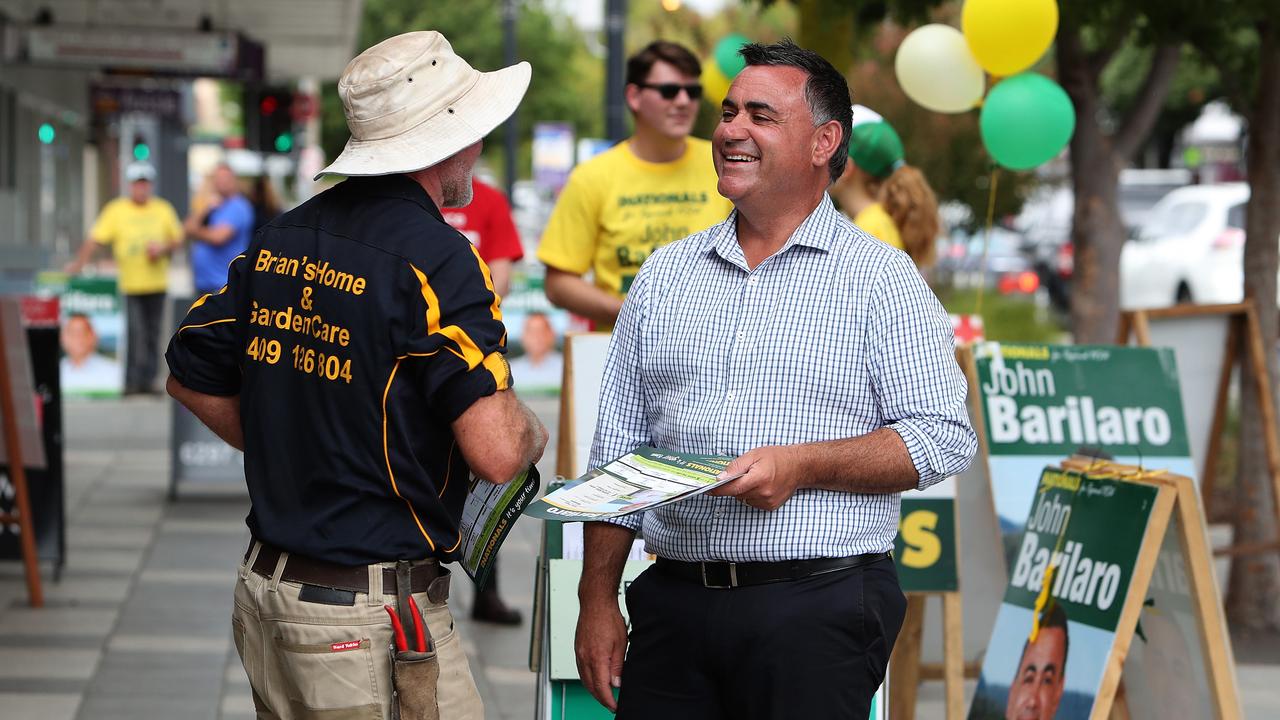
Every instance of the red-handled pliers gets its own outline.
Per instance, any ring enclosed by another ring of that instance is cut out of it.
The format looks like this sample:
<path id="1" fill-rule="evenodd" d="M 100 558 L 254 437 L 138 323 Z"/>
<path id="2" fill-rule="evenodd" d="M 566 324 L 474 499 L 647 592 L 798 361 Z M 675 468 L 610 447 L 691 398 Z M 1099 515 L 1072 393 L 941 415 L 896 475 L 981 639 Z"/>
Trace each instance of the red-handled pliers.
<path id="1" fill-rule="evenodd" d="M 384 610 L 388 613 L 393 629 L 394 638 L 397 650 L 403 652 L 408 650 L 408 645 L 404 628 L 399 617 L 393 608 L 389 605 L 384 604 Z M 409 596 L 409 603 L 413 616 L 417 652 L 427 652 L 427 646 L 425 635 L 424 621 L 412 596 Z"/>

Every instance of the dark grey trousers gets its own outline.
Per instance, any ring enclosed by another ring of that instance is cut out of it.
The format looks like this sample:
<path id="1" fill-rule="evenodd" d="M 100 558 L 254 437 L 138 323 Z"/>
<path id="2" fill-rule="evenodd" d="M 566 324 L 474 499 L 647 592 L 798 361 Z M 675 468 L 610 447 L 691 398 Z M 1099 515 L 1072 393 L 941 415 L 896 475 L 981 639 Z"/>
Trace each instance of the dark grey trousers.
<path id="1" fill-rule="evenodd" d="M 126 357 L 125 392 L 143 392 L 152 391 L 159 360 L 159 334 L 163 317 L 165 293 L 125 295 L 128 343 Z"/>

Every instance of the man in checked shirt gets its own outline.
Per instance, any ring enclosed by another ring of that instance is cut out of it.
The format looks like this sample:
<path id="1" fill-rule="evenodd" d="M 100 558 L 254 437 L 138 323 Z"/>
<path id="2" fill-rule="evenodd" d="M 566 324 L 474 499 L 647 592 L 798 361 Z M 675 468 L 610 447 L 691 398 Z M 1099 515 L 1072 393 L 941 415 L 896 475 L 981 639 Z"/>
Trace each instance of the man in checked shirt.
<path id="1" fill-rule="evenodd" d="M 747 65 L 731 86 L 712 142 L 719 191 L 736 205 L 725 222 L 658 250 L 639 271 L 616 326 L 602 384 L 600 413 L 590 463 L 593 468 L 642 444 L 689 452 L 736 455 L 727 472 L 746 472 L 711 493 L 638 515 L 587 525 L 576 646 L 580 676 L 595 698 L 625 719 L 864 718 L 883 675 L 906 608 L 889 551 L 896 535 L 900 492 L 928 486 L 967 468 L 977 447 L 965 406 L 966 383 L 954 360 L 950 320 L 907 256 L 857 229 L 835 209 L 825 190 L 843 171 L 851 122 L 849 90 L 842 76 L 822 57 L 786 42 L 741 49 Z M 630 639 L 616 601 L 617 589 L 628 548 L 640 528 L 657 562 L 628 587 Z"/>

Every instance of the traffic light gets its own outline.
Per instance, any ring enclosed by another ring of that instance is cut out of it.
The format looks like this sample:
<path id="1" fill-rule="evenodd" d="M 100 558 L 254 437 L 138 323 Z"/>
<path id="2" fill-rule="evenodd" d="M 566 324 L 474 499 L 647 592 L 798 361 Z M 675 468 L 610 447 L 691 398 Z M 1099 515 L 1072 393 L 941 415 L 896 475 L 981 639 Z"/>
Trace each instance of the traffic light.
<path id="1" fill-rule="evenodd" d="M 249 149 L 264 152 L 290 153 L 294 146 L 294 123 L 292 114 L 293 92 L 289 87 L 261 88 L 254 91 L 246 89 L 246 145 Z"/>
<path id="2" fill-rule="evenodd" d="M 144 135 L 137 133 L 134 137 L 132 147 L 132 156 L 134 160 L 141 162 L 147 162 L 150 160 L 152 153 L 151 145 Z"/>
<path id="3" fill-rule="evenodd" d="M 40 143 L 47 145 L 53 143 L 56 137 L 56 131 L 54 127 L 51 123 L 43 123 L 38 127 L 37 135 Z"/>

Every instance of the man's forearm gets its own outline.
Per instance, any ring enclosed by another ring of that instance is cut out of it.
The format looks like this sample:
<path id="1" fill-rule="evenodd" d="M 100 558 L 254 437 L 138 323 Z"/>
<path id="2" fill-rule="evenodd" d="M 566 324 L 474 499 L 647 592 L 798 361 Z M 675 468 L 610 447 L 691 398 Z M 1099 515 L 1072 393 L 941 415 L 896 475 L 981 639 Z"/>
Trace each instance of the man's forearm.
<path id="1" fill-rule="evenodd" d="M 508 258 L 498 258 L 487 263 L 490 271 L 490 275 L 495 291 L 500 298 L 505 298 L 509 294 L 511 272 L 513 262 Z"/>
<path id="2" fill-rule="evenodd" d="M 211 430 L 231 446 L 240 451 L 244 450 L 243 428 L 241 424 L 239 396 L 213 396 L 197 392 L 185 387 L 170 374 L 166 386 L 168 393 L 186 407 Z"/>
<path id="3" fill-rule="evenodd" d="M 625 527 L 606 522 L 586 522 L 583 531 L 583 546 L 584 550 L 583 569 L 579 586 L 579 600 L 582 605 L 594 602 L 616 601 L 624 567 L 635 537 L 635 532 Z"/>
<path id="4" fill-rule="evenodd" d="M 86 238 L 78 250 L 74 258 L 63 267 L 65 271 L 72 274 L 78 273 L 83 267 L 93 256 L 99 244 L 91 238 Z"/>
<path id="5" fill-rule="evenodd" d="M 615 323 L 622 306 L 622 300 L 588 282 L 580 276 L 548 267 L 545 283 L 547 297 L 554 305 L 597 322 L 610 325 Z"/>
<path id="6" fill-rule="evenodd" d="M 187 227 L 188 234 L 196 239 L 215 246 L 220 246 L 226 244 L 235 234 L 234 228 L 228 225 L 220 225 L 211 227 L 197 226 Z"/>
<path id="7" fill-rule="evenodd" d="M 860 437 L 791 446 L 798 470 L 804 479 L 802 486 L 839 491 L 875 494 L 900 492 L 917 488 L 919 474 L 900 435 L 891 428 L 882 428 Z"/>

